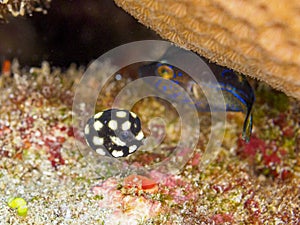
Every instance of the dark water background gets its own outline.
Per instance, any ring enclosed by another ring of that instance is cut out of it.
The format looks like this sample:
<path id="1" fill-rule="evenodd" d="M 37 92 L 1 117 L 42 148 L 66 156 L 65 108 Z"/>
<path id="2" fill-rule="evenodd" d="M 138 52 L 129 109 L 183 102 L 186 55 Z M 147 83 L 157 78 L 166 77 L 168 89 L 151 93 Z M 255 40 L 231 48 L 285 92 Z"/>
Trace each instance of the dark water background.
<path id="1" fill-rule="evenodd" d="M 122 44 L 133 41 L 149 39 L 161 39 L 154 32 L 139 23 L 135 19 L 120 8 L 116 6 L 113 0 L 53 0 L 47 14 L 35 13 L 30 17 L 9 18 L 9 23 L 5 24 L 0 24 L 0 62 L 17 58 L 22 66 L 39 66 L 43 60 L 48 60 L 52 66 L 60 66 L 65 68 L 74 62 L 80 65 L 85 65 L 93 59 L 97 58 L 107 51 Z"/>

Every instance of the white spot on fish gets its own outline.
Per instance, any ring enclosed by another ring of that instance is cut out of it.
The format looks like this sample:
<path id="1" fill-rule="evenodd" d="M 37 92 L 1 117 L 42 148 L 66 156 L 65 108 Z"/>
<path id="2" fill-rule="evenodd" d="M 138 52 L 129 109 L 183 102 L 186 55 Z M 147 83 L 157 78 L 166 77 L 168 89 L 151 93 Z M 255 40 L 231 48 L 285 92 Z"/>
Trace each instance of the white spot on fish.
<path id="1" fill-rule="evenodd" d="M 144 135 L 142 131 L 140 131 L 136 137 L 137 140 L 142 140 L 144 137 Z"/>
<path id="2" fill-rule="evenodd" d="M 129 147 L 129 153 L 133 153 L 137 148 L 137 146 L 135 145 L 133 145 Z"/>
<path id="3" fill-rule="evenodd" d="M 125 118 L 127 114 L 126 113 L 125 111 L 118 111 L 117 113 L 116 111 L 116 116 L 119 118 Z"/>
<path id="4" fill-rule="evenodd" d="M 117 158 L 118 157 L 122 157 L 123 156 L 123 152 L 121 151 L 113 150 L 112 153 L 113 156 Z"/>
<path id="5" fill-rule="evenodd" d="M 94 125 L 93 125 L 95 130 L 98 131 L 100 131 L 103 126 L 103 125 L 100 121 L 96 120 L 98 121 L 95 121 Z"/>
<path id="6" fill-rule="evenodd" d="M 102 116 L 103 112 L 100 112 L 94 115 L 95 120 L 96 119 L 100 118 Z"/>
<path id="7" fill-rule="evenodd" d="M 130 113 L 133 118 L 137 118 L 137 115 L 135 113 L 131 112 Z"/>
<path id="8" fill-rule="evenodd" d="M 94 145 L 103 145 L 104 141 L 104 139 L 97 136 L 95 136 L 94 135 L 93 140 Z"/>
<path id="9" fill-rule="evenodd" d="M 117 145 L 120 146 L 126 146 L 126 143 L 120 140 L 120 138 L 114 136 L 110 136 L 110 138 L 112 141 L 113 142 Z"/>
<path id="10" fill-rule="evenodd" d="M 122 126 L 122 130 L 125 130 L 123 131 L 128 130 L 129 130 L 131 125 L 130 121 L 127 121 L 123 123 Z"/>
<path id="11" fill-rule="evenodd" d="M 108 127 L 112 130 L 117 130 L 118 126 L 117 123 L 118 122 L 114 120 L 110 120 L 108 124 Z"/>

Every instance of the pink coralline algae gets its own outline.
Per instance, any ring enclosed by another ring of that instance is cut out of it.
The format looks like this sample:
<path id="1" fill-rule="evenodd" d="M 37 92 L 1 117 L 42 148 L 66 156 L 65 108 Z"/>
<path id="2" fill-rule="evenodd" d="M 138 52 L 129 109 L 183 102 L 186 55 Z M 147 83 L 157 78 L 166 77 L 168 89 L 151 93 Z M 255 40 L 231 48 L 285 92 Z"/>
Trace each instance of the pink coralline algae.
<path id="1" fill-rule="evenodd" d="M 123 222 L 120 224 L 138 224 L 137 221 L 146 221 L 164 212 L 166 213 L 168 203 L 169 205 L 177 204 L 181 205 L 189 201 L 196 199 L 196 194 L 193 190 L 191 185 L 177 176 L 171 175 L 164 175 L 152 170 L 151 177 L 147 177 L 139 175 L 130 175 L 123 180 L 123 183 L 114 178 L 109 178 L 99 185 L 92 188 L 94 194 L 103 197 L 99 202 L 99 207 L 105 209 L 112 211 L 105 220 L 107 224 L 117 224 Z"/>
<path id="2" fill-rule="evenodd" d="M 130 225 L 139 224 L 139 221 L 145 221 L 150 218 L 157 215 L 161 212 L 162 208 L 160 202 L 156 200 L 153 200 L 145 195 L 126 195 L 118 188 L 119 184 L 116 178 L 109 178 L 98 186 L 93 187 L 92 191 L 97 195 L 102 196 L 103 199 L 99 201 L 99 207 L 105 209 L 109 210 L 110 212 L 107 218 L 105 218 L 105 224 L 115 224 Z"/>
<path id="3" fill-rule="evenodd" d="M 197 195 L 194 191 L 193 192 L 192 185 L 180 179 L 175 177 L 176 176 L 171 176 L 166 180 L 164 184 L 166 188 L 165 190 L 165 194 L 168 194 L 175 203 L 180 204 L 181 204 L 190 200 L 196 199 Z"/>
<path id="4" fill-rule="evenodd" d="M 233 216 L 230 214 L 223 213 L 221 214 L 217 214 L 212 217 L 212 219 L 215 223 L 216 224 L 223 224 L 227 222 L 227 223 L 231 223 L 235 221 L 233 221 Z"/>

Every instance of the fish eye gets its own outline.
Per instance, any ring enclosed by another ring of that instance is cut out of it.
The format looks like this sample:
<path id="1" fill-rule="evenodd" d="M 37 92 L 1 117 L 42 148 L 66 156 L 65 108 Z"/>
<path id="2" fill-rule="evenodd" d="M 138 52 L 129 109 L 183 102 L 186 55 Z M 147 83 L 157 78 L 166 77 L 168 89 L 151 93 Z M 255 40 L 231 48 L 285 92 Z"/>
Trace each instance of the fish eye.
<path id="1" fill-rule="evenodd" d="M 119 135 L 121 139 L 121 140 L 125 140 L 130 141 L 134 140 L 134 137 L 130 131 L 121 131 L 119 134 Z"/>
<path id="2" fill-rule="evenodd" d="M 174 75 L 174 71 L 170 66 L 166 65 L 160 65 L 157 69 L 157 71 L 158 75 L 162 77 L 162 78 L 169 79 L 173 78 Z"/>

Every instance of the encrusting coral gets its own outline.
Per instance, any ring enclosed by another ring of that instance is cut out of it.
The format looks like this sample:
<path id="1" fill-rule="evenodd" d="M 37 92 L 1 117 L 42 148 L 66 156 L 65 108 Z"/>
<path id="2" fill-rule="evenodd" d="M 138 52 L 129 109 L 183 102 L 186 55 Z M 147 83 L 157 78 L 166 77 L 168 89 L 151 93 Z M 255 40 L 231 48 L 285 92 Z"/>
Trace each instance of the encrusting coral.
<path id="1" fill-rule="evenodd" d="M 176 1 L 172 0 L 115 0 L 116 4 L 121 7 L 136 18 L 143 24 L 154 30 L 162 37 L 173 42 L 182 47 L 195 51 L 201 55 L 221 65 L 226 66 L 242 73 L 266 82 L 275 88 L 284 92 L 288 95 L 300 99 L 300 77 L 299 73 L 300 69 L 300 2 L 296 0 L 286 1 L 273 0 L 269 1 L 264 0 L 244 1 L 233 0 L 225 1 L 215 0 L 211 1 L 193 0 Z"/>

